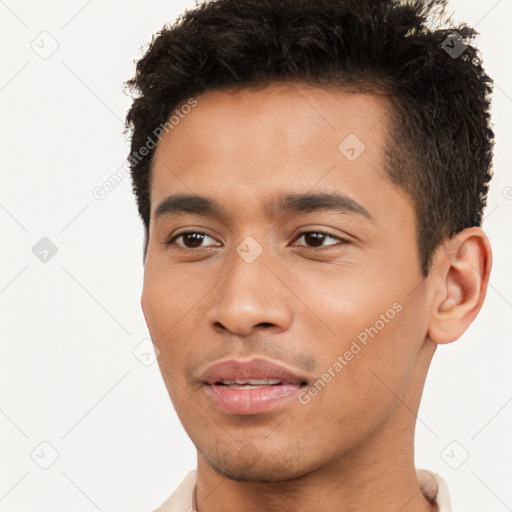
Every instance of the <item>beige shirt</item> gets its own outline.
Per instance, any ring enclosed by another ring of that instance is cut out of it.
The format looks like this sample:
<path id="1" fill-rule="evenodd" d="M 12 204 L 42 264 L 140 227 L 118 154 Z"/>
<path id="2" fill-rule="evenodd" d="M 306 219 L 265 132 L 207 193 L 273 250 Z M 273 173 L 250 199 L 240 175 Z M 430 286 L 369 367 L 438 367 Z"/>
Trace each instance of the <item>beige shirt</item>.
<path id="1" fill-rule="evenodd" d="M 426 498 L 437 505 L 439 512 L 452 512 L 451 504 L 447 486 L 443 478 L 436 474 L 430 471 L 422 469 L 417 469 L 417 475 L 421 490 Z M 192 507 L 192 498 L 196 480 L 196 470 L 190 472 L 176 490 L 155 512 L 197 512 Z"/>

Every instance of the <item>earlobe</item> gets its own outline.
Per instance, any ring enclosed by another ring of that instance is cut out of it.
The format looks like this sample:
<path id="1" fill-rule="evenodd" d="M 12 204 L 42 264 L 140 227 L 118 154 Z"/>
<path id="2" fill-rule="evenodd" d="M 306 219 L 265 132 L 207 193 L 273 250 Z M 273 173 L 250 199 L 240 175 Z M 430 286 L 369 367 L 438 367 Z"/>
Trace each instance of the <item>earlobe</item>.
<path id="1" fill-rule="evenodd" d="M 437 274 L 436 278 L 439 288 L 432 306 L 432 312 L 428 336 L 436 343 L 441 344 L 453 342 L 464 333 L 481 309 L 486 294 L 492 261 L 492 255 L 489 241 L 483 230 L 477 227 L 472 227 L 464 230 L 445 242 L 438 250 L 436 256 L 437 266 L 431 271 Z"/>

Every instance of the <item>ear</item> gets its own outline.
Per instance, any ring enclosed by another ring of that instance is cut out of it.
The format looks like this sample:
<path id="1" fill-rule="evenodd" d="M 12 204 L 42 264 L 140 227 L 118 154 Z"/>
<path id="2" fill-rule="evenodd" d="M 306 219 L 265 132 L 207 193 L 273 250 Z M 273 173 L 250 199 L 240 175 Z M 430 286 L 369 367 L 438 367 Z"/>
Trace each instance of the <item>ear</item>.
<path id="1" fill-rule="evenodd" d="M 436 291 L 433 301 L 428 335 L 431 340 L 438 344 L 450 343 L 458 339 L 470 325 L 480 310 L 485 297 L 492 263 L 492 253 L 488 238 L 482 229 L 475 227 L 464 230 L 445 242 L 436 252 L 435 265 L 432 271 Z"/>

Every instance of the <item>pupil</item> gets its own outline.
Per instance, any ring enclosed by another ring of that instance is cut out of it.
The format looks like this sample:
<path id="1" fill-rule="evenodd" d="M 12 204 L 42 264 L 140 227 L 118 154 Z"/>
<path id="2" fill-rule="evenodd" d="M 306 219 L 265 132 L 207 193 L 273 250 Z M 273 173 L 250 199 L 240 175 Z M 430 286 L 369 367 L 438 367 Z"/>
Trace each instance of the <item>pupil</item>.
<path id="1" fill-rule="evenodd" d="M 189 233 L 184 235 L 184 242 L 185 246 L 190 247 L 197 247 L 201 245 L 204 235 L 197 233 Z M 192 243 L 187 243 L 187 242 L 191 242 Z"/>
<path id="2" fill-rule="evenodd" d="M 306 234 L 305 235 L 305 240 L 308 245 L 317 246 L 321 246 L 324 240 L 325 237 L 326 236 L 320 233 L 308 233 Z"/>

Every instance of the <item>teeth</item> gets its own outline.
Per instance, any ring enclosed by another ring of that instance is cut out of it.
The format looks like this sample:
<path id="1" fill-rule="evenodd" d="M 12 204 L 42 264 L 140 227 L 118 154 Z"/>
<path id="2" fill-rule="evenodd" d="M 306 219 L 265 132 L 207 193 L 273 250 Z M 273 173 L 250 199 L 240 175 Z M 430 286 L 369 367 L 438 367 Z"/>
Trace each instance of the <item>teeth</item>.
<path id="1" fill-rule="evenodd" d="M 238 379 L 236 380 L 224 380 L 221 382 L 223 385 L 238 389 L 253 389 L 261 386 L 276 385 L 280 383 L 281 381 L 277 379 Z"/>

